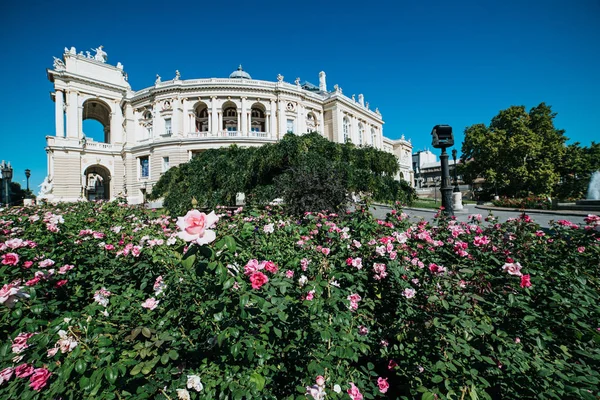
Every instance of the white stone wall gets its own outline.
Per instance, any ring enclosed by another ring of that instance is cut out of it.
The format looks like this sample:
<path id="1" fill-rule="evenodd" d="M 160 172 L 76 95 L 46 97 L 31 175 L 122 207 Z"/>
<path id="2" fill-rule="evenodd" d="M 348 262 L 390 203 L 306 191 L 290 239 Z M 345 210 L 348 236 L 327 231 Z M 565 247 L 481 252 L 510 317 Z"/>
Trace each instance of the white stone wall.
<path id="1" fill-rule="evenodd" d="M 149 193 L 163 172 L 163 157 L 169 157 L 170 168 L 190 160 L 192 152 L 235 144 L 242 146 L 258 146 L 280 140 L 288 130 L 288 121 L 292 121 L 294 133 L 302 134 L 308 131 L 307 117 L 310 112 L 317 131 L 328 139 L 339 143 L 343 142 L 343 117 L 348 118 L 351 127 L 350 138 L 358 146 L 359 122 L 364 126 L 363 145 L 370 145 L 403 156 L 399 148 L 413 150 L 408 141 L 392 142 L 383 136 L 383 121 L 380 112 L 371 110 L 361 94 L 358 101 L 344 95 L 336 84 L 334 92 L 313 92 L 280 80 L 276 82 L 245 79 L 220 78 L 158 81 L 153 86 L 137 91 L 130 90 L 122 65 L 114 66 L 80 55 L 72 54 L 72 50 L 63 55 L 63 65 L 55 61 L 55 68 L 48 71 L 48 76 L 55 88 L 55 135 L 47 138 L 48 160 L 48 173 L 53 185 L 53 200 L 75 201 L 85 194 L 85 168 L 99 166 L 110 172 L 110 194 L 112 198 L 125 191 L 131 203 L 141 203 L 143 183 Z M 110 130 L 110 143 L 100 143 L 83 139 L 82 122 L 86 108 L 86 101 L 95 102 L 109 111 L 107 125 Z M 223 129 L 223 113 L 229 104 L 237 108 L 237 130 L 234 134 Z M 196 131 L 195 108 L 200 104 L 206 105 L 208 112 L 208 130 L 201 132 Z M 254 105 L 264 111 L 264 133 L 251 132 L 251 110 Z M 150 175 L 147 180 L 139 178 L 139 159 L 142 155 L 150 158 Z M 166 118 L 171 120 L 171 134 L 165 130 Z M 407 166 L 401 161 L 401 170 L 410 169 L 410 161 Z M 320 85 L 324 87 L 325 74 L 321 74 Z M 375 132 L 374 143 L 370 132 Z"/>

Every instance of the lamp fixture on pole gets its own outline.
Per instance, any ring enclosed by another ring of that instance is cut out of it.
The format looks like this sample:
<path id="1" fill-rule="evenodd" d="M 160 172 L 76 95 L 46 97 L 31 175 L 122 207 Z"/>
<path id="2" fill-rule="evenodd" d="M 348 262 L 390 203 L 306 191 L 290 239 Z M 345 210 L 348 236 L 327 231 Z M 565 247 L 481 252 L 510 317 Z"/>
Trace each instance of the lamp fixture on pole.
<path id="1" fill-rule="evenodd" d="M 31 173 L 30 169 L 26 169 L 25 171 L 25 175 L 27 179 L 27 191 L 29 195 L 30 188 L 29 183 L 29 179 L 31 175 Z"/>
<path id="2" fill-rule="evenodd" d="M 440 190 L 442 194 L 442 206 L 444 209 L 444 214 L 448 216 L 454 216 L 452 201 L 452 188 L 450 180 L 448 162 L 448 155 L 445 149 L 454 145 L 454 140 L 451 126 L 447 125 L 435 125 L 431 133 L 432 137 L 432 144 L 434 148 L 439 148 L 443 151 L 440 156 L 441 168 L 441 186 Z"/>

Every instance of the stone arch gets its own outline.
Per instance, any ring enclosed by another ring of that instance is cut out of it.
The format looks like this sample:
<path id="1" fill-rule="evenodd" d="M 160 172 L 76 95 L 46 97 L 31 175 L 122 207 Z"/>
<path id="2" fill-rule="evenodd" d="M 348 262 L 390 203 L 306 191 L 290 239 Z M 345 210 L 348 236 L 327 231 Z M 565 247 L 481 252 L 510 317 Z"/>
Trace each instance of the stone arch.
<path id="1" fill-rule="evenodd" d="M 266 109 L 264 105 L 259 102 L 255 102 L 251 107 L 251 112 L 250 131 L 256 133 L 262 133 L 266 132 L 266 124 L 267 120 L 266 115 Z"/>
<path id="2" fill-rule="evenodd" d="M 209 132 L 209 109 L 207 104 L 199 100 L 194 106 L 195 128 L 195 132 Z"/>
<path id="3" fill-rule="evenodd" d="M 105 200 L 109 200 L 111 197 L 110 189 L 111 185 L 111 174 L 109 169 L 99 164 L 95 164 L 87 167 L 84 172 L 85 183 L 84 188 L 84 196 L 88 201 Z"/>
<path id="4" fill-rule="evenodd" d="M 228 132 L 229 135 L 236 135 L 240 128 L 238 125 L 238 109 L 237 105 L 233 102 L 229 100 L 222 104 L 222 129 Z"/>
<path id="5" fill-rule="evenodd" d="M 319 130 L 319 121 L 316 114 L 312 111 L 309 111 L 306 115 L 306 128 L 307 132 L 318 132 Z"/>
<path id="6" fill-rule="evenodd" d="M 110 125 L 111 115 L 111 108 L 107 103 L 97 98 L 91 98 L 84 101 L 82 105 L 82 127 L 83 125 L 83 121 L 92 120 L 99 122 L 103 128 L 103 143 L 111 143 L 111 137 Z"/>

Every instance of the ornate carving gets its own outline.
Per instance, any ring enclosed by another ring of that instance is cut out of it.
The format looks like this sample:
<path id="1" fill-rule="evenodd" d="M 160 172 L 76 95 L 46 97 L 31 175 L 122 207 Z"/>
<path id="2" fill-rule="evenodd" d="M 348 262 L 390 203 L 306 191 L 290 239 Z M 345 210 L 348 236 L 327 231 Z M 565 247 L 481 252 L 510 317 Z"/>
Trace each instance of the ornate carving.
<path id="1" fill-rule="evenodd" d="M 292 102 L 288 102 L 286 105 L 286 110 L 289 111 L 294 111 L 295 109 L 295 104 Z"/>
<path id="2" fill-rule="evenodd" d="M 92 50 L 96 52 L 94 59 L 97 61 L 104 63 L 107 61 L 107 53 L 102 50 L 104 46 L 100 45 L 99 47 L 95 49 L 93 47 Z"/>
<path id="3" fill-rule="evenodd" d="M 280 74 L 278 74 L 277 77 L 278 82 L 283 82 L 284 76 Z"/>
<path id="4" fill-rule="evenodd" d="M 56 57 L 52 57 L 54 58 L 54 63 L 53 65 L 55 70 L 60 71 L 67 69 L 64 63 L 63 60 L 60 59 Z"/>

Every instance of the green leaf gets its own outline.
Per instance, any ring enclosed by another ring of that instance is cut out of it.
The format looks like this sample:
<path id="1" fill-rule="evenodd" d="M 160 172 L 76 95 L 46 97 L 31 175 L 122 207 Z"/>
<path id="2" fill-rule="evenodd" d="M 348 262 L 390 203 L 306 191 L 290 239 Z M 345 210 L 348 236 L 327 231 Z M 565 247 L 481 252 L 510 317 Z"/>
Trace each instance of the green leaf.
<path id="1" fill-rule="evenodd" d="M 179 356 L 178 352 L 177 351 L 172 349 L 168 352 L 168 356 L 173 360 L 177 360 Z"/>
<path id="2" fill-rule="evenodd" d="M 136 364 L 130 372 L 131 375 L 134 376 L 140 373 L 144 365 L 145 364 L 141 362 L 137 364 Z"/>
<path id="3" fill-rule="evenodd" d="M 251 375 L 250 380 L 251 382 L 255 383 L 256 386 L 258 391 L 262 391 L 263 387 L 264 388 L 266 381 L 264 377 L 259 374 L 255 372 Z"/>
<path id="4" fill-rule="evenodd" d="M 444 379 L 443 377 L 439 375 L 435 375 L 431 380 L 432 380 L 432 382 L 437 384 L 438 383 L 442 382 Z"/>
<path id="5" fill-rule="evenodd" d="M 118 371 L 116 368 L 112 367 L 107 367 L 104 373 L 104 374 L 106 378 L 109 383 L 113 384 L 115 383 L 117 378 L 118 378 Z"/>
<path id="6" fill-rule="evenodd" d="M 181 263 L 182 263 L 182 266 L 186 269 L 191 269 L 193 266 L 196 259 L 196 255 L 194 254 L 195 255 L 191 255 L 188 257 L 183 259 Z"/>
<path id="7" fill-rule="evenodd" d="M 423 393 L 421 400 L 434 400 L 435 398 L 434 394 L 430 392 Z"/>
<path id="8" fill-rule="evenodd" d="M 75 364 L 75 370 L 77 373 L 82 374 L 86 371 L 87 367 L 87 365 L 85 361 L 81 359 L 78 359 Z"/>
<path id="9" fill-rule="evenodd" d="M 530 315 L 526 315 L 523 319 L 524 321 L 529 322 L 530 322 L 536 319 L 535 316 Z"/>
<path id="10" fill-rule="evenodd" d="M 150 329 L 146 328 L 148 327 L 143 327 L 141 330 L 142 335 L 146 337 L 146 338 L 150 338 L 152 335 Z"/>

